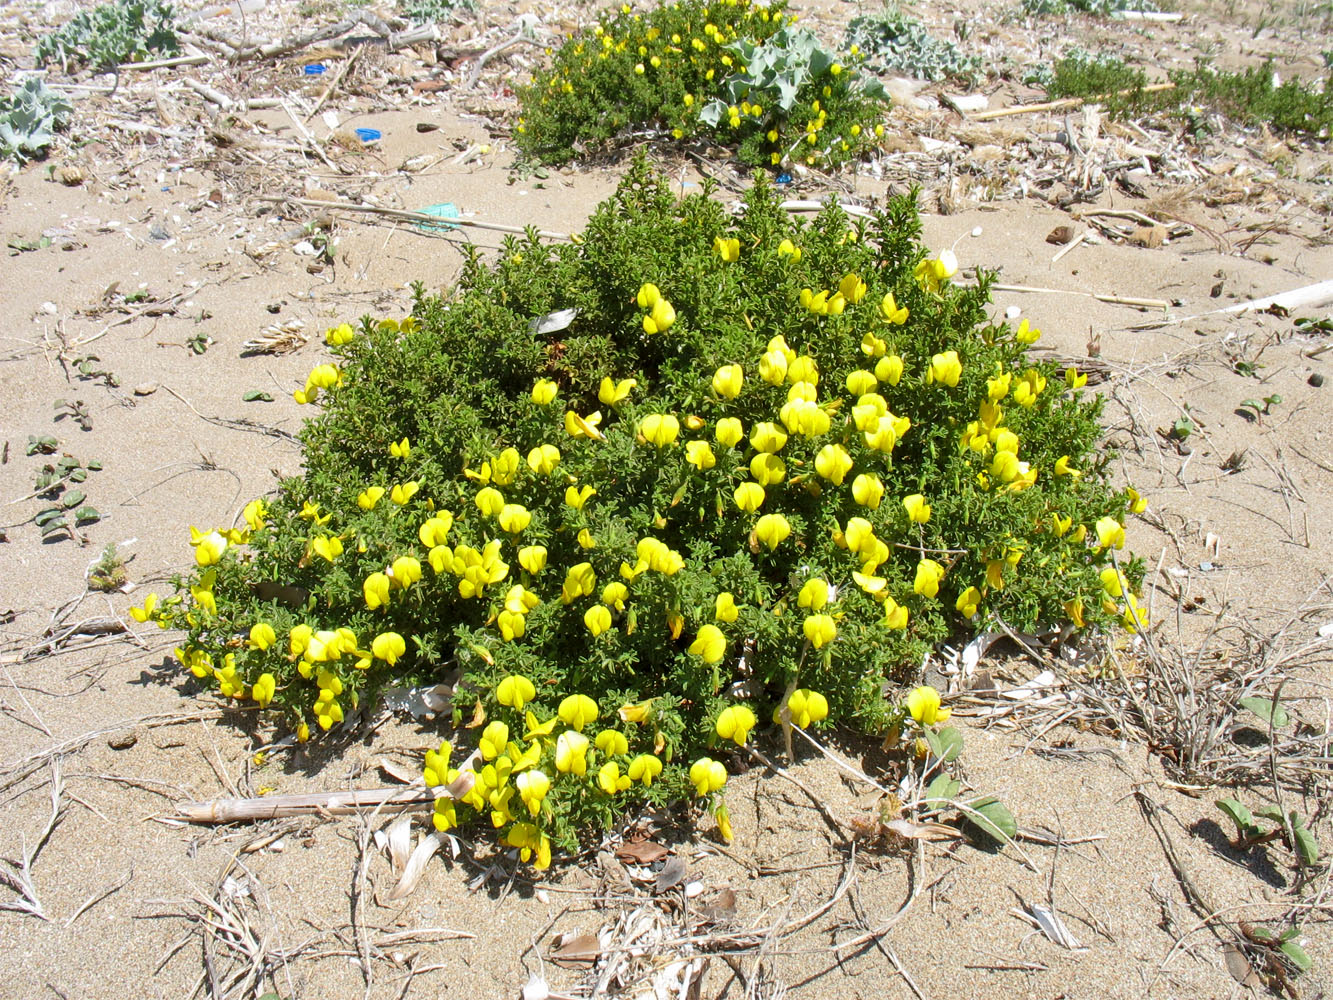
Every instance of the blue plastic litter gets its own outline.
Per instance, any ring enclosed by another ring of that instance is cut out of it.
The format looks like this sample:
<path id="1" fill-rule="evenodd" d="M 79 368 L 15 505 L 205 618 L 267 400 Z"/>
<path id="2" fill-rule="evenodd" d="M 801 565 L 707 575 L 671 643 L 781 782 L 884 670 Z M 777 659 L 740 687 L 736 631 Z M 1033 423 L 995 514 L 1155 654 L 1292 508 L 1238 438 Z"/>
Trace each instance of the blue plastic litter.
<path id="1" fill-rule="evenodd" d="M 461 217 L 461 213 L 455 204 L 447 202 L 431 205 L 421 209 L 420 213 L 443 219 L 456 219 Z M 425 232 L 450 230 L 459 228 L 457 224 L 445 223 L 436 224 L 430 223 L 418 223 L 416 228 Z"/>
<path id="2" fill-rule="evenodd" d="M 776 184 L 790 184 L 792 181 L 792 176 L 788 173 L 780 173 L 776 179 Z"/>
<path id="3" fill-rule="evenodd" d="M 323 74 L 326 70 L 326 65 L 319 63 L 313 63 L 304 65 L 304 74 L 307 76 L 317 76 Z"/>
<path id="4" fill-rule="evenodd" d="M 369 143 L 377 141 L 382 138 L 382 134 L 380 130 L 369 128 L 358 128 L 354 130 L 357 137 L 364 143 Z"/>

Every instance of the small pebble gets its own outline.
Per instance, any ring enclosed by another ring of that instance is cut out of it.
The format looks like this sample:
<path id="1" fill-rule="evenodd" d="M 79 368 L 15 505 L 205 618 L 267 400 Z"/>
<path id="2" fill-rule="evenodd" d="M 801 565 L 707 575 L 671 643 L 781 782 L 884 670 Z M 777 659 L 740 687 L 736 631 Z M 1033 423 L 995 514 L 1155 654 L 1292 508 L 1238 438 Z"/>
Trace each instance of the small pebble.
<path id="1" fill-rule="evenodd" d="M 1315 373 L 1308 377 L 1308 384 L 1315 388 L 1322 387 L 1325 380 L 1323 375 L 1319 373 Z"/>
<path id="2" fill-rule="evenodd" d="M 108 738 L 107 743 L 110 748 L 116 750 L 125 750 L 134 746 L 137 742 L 137 734 L 132 730 L 128 730 L 124 732 L 116 734 Z"/>
<path id="3" fill-rule="evenodd" d="M 147 396 L 156 392 L 159 386 L 154 382 L 142 383 L 134 387 L 133 392 L 135 396 Z"/>
<path id="4" fill-rule="evenodd" d="M 1005 314 L 1006 319 L 1012 320 L 1018 318 L 1022 312 L 1021 308 L 1015 305 L 1016 306 L 1010 306 L 1006 309 Z"/>
<path id="5" fill-rule="evenodd" d="M 687 898 L 694 898 L 700 895 L 703 891 L 703 884 L 699 881 L 690 881 L 685 887 L 685 894 Z"/>

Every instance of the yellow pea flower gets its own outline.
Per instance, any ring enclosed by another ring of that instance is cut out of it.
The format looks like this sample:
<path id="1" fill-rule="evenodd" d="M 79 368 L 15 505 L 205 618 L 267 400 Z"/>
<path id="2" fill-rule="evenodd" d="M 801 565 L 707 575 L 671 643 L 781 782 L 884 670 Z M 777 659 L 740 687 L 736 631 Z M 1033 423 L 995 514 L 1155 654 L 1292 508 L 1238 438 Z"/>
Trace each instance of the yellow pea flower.
<path id="1" fill-rule="evenodd" d="M 892 386 L 898 386 L 904 370 L 904 361 L 901 356 L 894 354 L 883 357 L 876 363 L 875 373 L 878 378 Z"/>
<path id="2" fill-rule="evenodd" d="M 733 596 L 730 592 L 723 592 L 718 594 L 715 600 L 715 620 L 725 623 L 732 623 L 737 620 L 739 612 Z"/>
<path id="3" fill-rule="evenodd" d="M 786 467 L 784 462 L 775 455 L 759 453 L 752 458 L 749 467 L 751 475 L 760 486 L 767 486 L 779 483 L 785 478 Z"/>
<path id="4" fill-rule="evenodd" d="M 608 608 L 600 604 L 594 604 L 585 611 L 583 618 L 585 625 L 594 639 L 611 628 L 611 613 Z"/>
<path id="5" fill-rule="evenodd" d="M 867 292 L 867 287 L 864 281 L 857 275 L 853 273 L 848 273 L 839 281 L 839 291 L 846 301 L 852 304 L 857 304 L 863 299 Z"/>
<path id="6" fill-rule="evenodd" d="M 598 776 L 598 786 L 607 794 L 613 796 L 631 787 L 632 783 L 631 779 L 626 775 L 621 775 L 619 764 L 615 762 L 608 762 L 599 769 Z"/>
<path id="7" fill-rule="evenodd" d="M 387 606 L 389 599 L 390 581 L 386 574 L 378 572 L 370 574 L 363 583 L 363 592 L 368 609 L 374 610 L 382 606 Z"/>
<path id="8" fill-rule="evenodd" d="M 419 483 L 415 481 L 394 485 L 390 492 L 390 499 L 396 504 L 400 506 L 405 506 L 419 490 Z"/>
<path id="9" fill-rule="evenodd" d="M 406 653 L 406 644 L 404 638 L 396 632 L 386 632 L 378 635 L 373 639 L 371 648 L 375 658 L 383 660 L 391 666 L 395 665 L 399 658 Z"/>
<path id="10" fill-rule="evenodd" d="M 909 310 L 905 307 L 899 307 L 892 292 L 887 292 L 883 297 L 879 305 L 879 312 L 881 317 L 885 322 L 895 325 L 904 325 L 909 317 Z"/>
<path id="11" fill-rule="evenodd" d="M 570 437 L 597 440 L 605 440 L 603 433 L 598 429 L 602 418 L 600 411 L 595 411 L 585 417 L 580 415 L 573 411 L 566 411 L 564 418 L 564 425 L 566 432 Z"/>
<path id="12" fill-rule="evenodd" d="M 908 609 L 900 605 L 891 597 L 886 597 L 885 602 L 885 617 L 884 622 L 886 627 L 893 630 L 901 630 L 906 628 L 909 616 Z"/>
<path id="13" fill-rule="evenodd" d="M 977 614 L 979 605 L 982 598 L 980 591 L 974 586 L 970 586 L 958 596 L 955 607 L 960 612 L 967 618 L 972 618 Z"/>
<path id="14" fill-rule="evenodd" d="M 758 509 L 765 500 L 765 492 L 762 486 L 755 482 L 745 482 L 738 486 L 733 494 L 734 500 L 738 508 L 743 511 L 752 512 Z"/>
<path id="15" fill-rule="evenodd" d="M 229 543 L 227 538 L 220 532 L 215 530 L 207 534 L 201 534 L 195 545 L 195 556 L 197 564 L 202 567 L 216 565 L 220 560 Z"/>
<path id="16" fill-rule="evenodd" d="M 930 727 L 947 720 L 951 714 L 951 709 L 941 707 L 940 693 L 932 686 L 919 686 L 908 695 L 906 703 L 909 712 L 914 721 L 924 727 Z"/>
<path id="17" fill-rule="evenodd" d="M 526 631 L 526 620 L 523 614 L 506 609 L 497 615 L 496 624 L 504 641 L 510 642 L 523 637 Z"/>
<path id="18" fill-rule="evenodd" d="M 574 730 L 566 730 L 557 739 L 555 757 L 557 770 L 562 773 L 570 773 L 580 777 L 585 775 L 587 770 L 587 757 L 589 742 L 587 737 Z"/>
<path id="19" fill-rule="evenodd" d="M 589 485 L 578 487 L 570 485 L 566 490 L 564 500 L 565 504 L 575 509 L 582 510 L 588 500 L 597 493 L 596 489 Z"/>
<path id="20" fill-rule="evenodd" d="M 555 382 L 545 379 L 539 379 L 534 383 L 531 393 L 532 400 L 539 405 L 546 406 L 553 402 L 558 392 L 558 387 Z"/>
<path id="21" fill-rule="evenodd" d="M 715 428 L 715 440 L 724 447 L 733 447 L 744 438 L 744 430 L 741 421 L 734 417 L 727 417 L 719 420 Z"/>
<path id="22" fill-rule="evenodd" d="M 1104 551 L 1111 548 L 1122 549 L 1125 543 L 1125 530 L 1118 520 L 1110 516 L 1099 519 L 1096 523 L 1095 528 L 1099 542 L 1099 551 Z"/>
<path id="23" fill-rule="evenodd" d="M 815 611 L 821 611 L 827 604 L 830 598 L 830 588 L 825 580 L 817 577 L 807 580 L 800 590 L 798 597 L 798 606 Z"/>
<path id="24" fill-rule="evenodd" d="M 715 372 L 712 379 L 712 386 L 715 393 L 722 398 L 729 399 L 734 399 L 740 394 L 744 379 L 742 367 L 738 364 L 727 364 L 719 367 Z"/>
<path id="25" fill-rule="evenodd" d="M 824 720 L 829 714 L 828 702 L 824 695 L 809 689 L 798 689 L 793 691 L 787 703 L 791 723 L 801 729 L 809 728 L 812 723 Z M 775 714 L 774 721 L 778 721 L 779 710 Z"/>
<path id="26" fill-rule="evenodd" d="M 576 730 L 581 732 L 585 726 L 595 721 L 599 715 L 599 709 L 597 704 L 591 697 L 581 694 L 577 694 L 564 697 L 558 708 L 558 718 Z"/>
<path id="27" fill-rule="evenodd" d="M 405 589 L 421 579 L 422 575 L 421 563 L 416 558 L 409 556 L 400 556 L 394 560 L 389 569 L 388 574 L 395 586 Z"/>
<path id="28" fill-rule="evenodd" d="M 747 740 L 750 732 L 758 721 L 752 710 L 741 704 L 726 707 L 719 715 L 715 724 L 715 730 L 718 737 L 735 742 L 739 746 L 743 746 Z"/>
<path id="29" fill-rule="evenodd" d="M 724 765 L 715 760 L 706 757 L 698 760 L 691 766 L 689 776 L 696 789 L 697 796 L 702 797 L 713 792 L 719 791 L 726 785 L 727 775 Z"/>
<path id="30" fill-rule="evenodd" d="M 914 583 L 914 591 L 919 594 L 928 598 L 935 598 L 938 592 L 940 582 L 945 574 L 944 568 L 936 561 L 923 558 L 918 563 Z"/>
<path id="31" fill-rule="evenodd" d="M 803 633 L 813 646 L 817 650 L 830 643 L 836 638 L 837 632 L 836 624 L 831 616 L 824 614 L 815 614 L 805 617 L 803 624 Z"/>
<path id="32" fill-rule="evenodd" d="M 146 598 L 143 607 L 133 607 L 129 608 L 132 619 L 143 624 L 151 618 L 159 600 L 158 595 L 154 592 L 150 592 Z"/>
<path id="33" fill-rule="evenodd" d="M 271 702 L 276 692 L 276 681 L 272 674 L 265 672 L 257 679 L 252 687 L 251 695 L 261 708 L 266 708 Z"/>
<path id="34" fill-rule="evenodd" d="M 532 515 L 524 506 L 507 503 L 501 507 L 498 517 L 498 522 L 501 529 L 511 534 L 521 533 L 530 524 Z"/>
<path id="35" fill-rule="evenodd" d="M 788 440 L 788 435 L 783 429 L 771 422 L 766 421 L 757 424 L 752 428 L 749 438 L 751 444 L 758 452 L 773 454 L 781 450 Z"/>
<path id="36" fill-rule="evenodd" d="M 759 363 L 759 371 L 761 379 L 771 385 L 781 385 L 786 381 L 788 365 L 787 356 L 780 351 L 770 350 L 761 356 Z"/>
<path id="37" fill-rule="evenodd" d="M 546 566 L 548 551 L 544 546 L 535 545 L 522 547 L 518 553 L 518 559 L 521 567 L 529 573 L 535 575 L 541 572 Z"/>
<path id="38" fill-rule="evenodd" d="M 355 332 L 349 324 L 344 323 L 326 330 L 325 337 L 325 342 L 331 346 L 342 346 L 354 339 Z"/>
<path id="39" fill-rule="evenodd" d="M 711 469 L 716 465 L 716 458 L 708 442 L 701 440 L 694 440 L 686 443 L 686 461 L 700 470 Z"/>
<path id="40" fill-rule="evenodd" d="M 679 420 L 673 415 L 669 414 L 653 413 L 643 418 L 639 425 L 639 432 L 648 443 L 660 449 L 669 446 L 677 440 L 679 433 Z"/>
<path id="41" fill-rule="evenodd" d="M 371 486 L 357 495 L 357 505 L 363 510 L 368 511 L 373 510 L 379 501 L 384 496 L 386 492 L 385 488 L 378 486 Z"/>
<path id="42" fill-rule="evenodd" d="M 1027 318 L 1023 319 L 1015 333 L 1015 338 L 1019 344 L 1030 345 L 1036 342 L 1041 337 L 1041 331 L 1035 327 L 1031 327 Z"/>
<path id="43" fill-rule="evenodd" d="M 873 372 L 865 370 L 855 370 L 848 374 L 845 383 L 846 389 L 851 395 L 859 397 L 866 394 L 874 392 L 878 385 L 878 380 Z"/>
<path id="44" fill-rule="evenodd" d="M 627 769 L 627 775 L 634 781 L 639 781 L 646 787 L 650 787 L 654 779 L 661 774 L 663 767 L 662 761 L 656 756 L 645 754 L 640 754 L 631 761 Z"/>
<path id="45" fill-rule="evenodd" d="M 558 448 L 550 444 L 542 444 L 532 449 L 527 456 L 527 463 L 532 471 L 539 475 L 551 475 L 561 458 L 561 454 Z"/>
<path id="46" fill-rule="evenodd" d="M 700 628 L 695 640 L 688 648 L 688 652 L 701 657 L 705 663 L 714 664 L 721 662 L 726 652 L 727 644 L 726 637 L 716 625 L 706 624 Z"/>
<path id="47" fill-rule="evenodd" d="M 496 689 L 497 700 L 500 704 L 513 708 L 517 711 L 521 711 L 523 706 L 535 698 L 536 690 L 531 680 L 522 675 L 509 675 L 500 681 Z"/>
<path id="48" fill-rule="evenodd" d="M 474 502 L 479 511 L 485 516 L 492 517 L 499 515 L 506 505 L 501 493 L 493 487 L 487 486 L 478 491 L 474 498 Z"/>
<path id="49" fill-rule="evenodd" d="M 780 243 L 778 249 L 779 256 L 790 257 L 790 263 L 795 264 L 801 259 L 801 249 L 793 244 L 791 240 L 784 238 Z M 769 141 L 776 141 L 776 137 L 771 137 Z"/>
<path id="50" fill-rule="evenodd" d="M 1087 384 L 1088 378 L 1087 373 L 1080 373 L 1075 366 L 1070 366 L 1065 369 L 1064 375 L 1067 388 L 1078 389 L 1083 387 Z"/>
<path id="51" fill-rule="evenodd" d="M 957 351 L 952 350 L 932 356 L 927 376 L 927 384 L 940 383 L 951 388 L 956 387 L 961 376 L 962 368 Z"/>
<path id="52" fill-rule="evenodd" d="M 854 552 L 863 553 L 873 546 L 875 539 L 873 527 L 868 520 L 858 517 L 853 517 L 848 520 L 843 536 L 847 548 Z"/>
<path id="53" fill-rule="evenodd" d="M 637 380 L 631 378 L 623 379 L 617 382 L 608 377 L 604 377 L 601 381 L 599 388 L 598 398 L 605 405 L 613 405 L 625 399 L 637 384 Z"/>
<path id="54" fill-rule="evenodd" d="M 852 487 L 853 498 L 857 504 L 873 509 L 878 509 L 884 493 L 884 487 L 880 479 L 872 474 L 859 474 L 853 482 Z"/>
<path id="55" fill-rule="evenodd" d="M 266 524 L 266 507 L 262 499 L 255 499 L 246 504 L 242 513 L 243 518 L 252 531 L 258 531 Z"/>
<path id="56" fill-rule="evenodd" d="M 713 251 L 725 262 L 736 262 L 739 258 L 740 246 L 738 238 L 726 238 L 719 236 L 713 241 Z"/>
<path id="57" fill-rule="evenodd" d="M 791 525 L 782 514 L 767 514 L 760 517 L 756 523 L 755 534 L 758 540 L 767 546 L 772 551 L 791 534 Z"/>
<path id="58" fill-rule="evenodd" d="M 1132 487 L 1127 487 L 1126 491 L 1129 501 L 1129 509 L 1131 513 L 1140 514 L 1146 511 L 1148 504 L 1147 499 L 1140 495 L 1137 490 Z"/>
<path id="59" fill-rule="evenodd" d="M 676 320 L 677 316 L 673 306 L 667 299 L 659 297 L 651 308 L 651 313 L 643 318 L 642 325 L 645 332 L 650 335 L 664 332 L 672 326 Z"/>
<path id="60" fill-rule="evenodd" d="M 929 522 L 931 514 L 931 507 L 925 500 L 922 494 L 913 494 L 904 498 L 902 502 L 911 523 L 925 524 Z"/>
<path id="61" fill-rule="evenodd" d="M 392 457 L 402 459 L 406 459 L 410 457 L 411 451 L 411 446 L 408 438 L 404 437 L 400 442 L 391 442 L 389 449 Z"/>
<path id="62" fill-rule="evenodd" d="M 533 769 L 522 772 L 515 780 L 515 785 L 521 799 L 528 809 L 531 816 L 536 817 L 540 813 L 542 802 L 548 793 L 551 786 L 551 780 L 541 770 Z"/>

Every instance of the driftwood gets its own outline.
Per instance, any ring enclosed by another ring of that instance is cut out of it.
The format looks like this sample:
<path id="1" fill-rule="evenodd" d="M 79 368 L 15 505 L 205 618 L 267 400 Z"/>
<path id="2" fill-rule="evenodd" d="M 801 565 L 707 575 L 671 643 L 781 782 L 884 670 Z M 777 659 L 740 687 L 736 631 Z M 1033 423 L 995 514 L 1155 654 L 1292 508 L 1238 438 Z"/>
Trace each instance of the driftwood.
<path id="1" fill-rule="evenodd" d="M 1068 98 L 1036 104 L 1023 105 L 976 113 L 970 116 L 970 121 L 986 121 L 1023 114 L 1076 108 L 1084 104 L 1108 99 L 1115 96 L 1130 96 L 1137 92 L 1135 89 L 1126 89 L 1118 92 L 1081 98 Z M 1176 84 L 1169 82 L 1145 86 L 1141 89 L 1143 93 L 1153 93 L 1173 89 Z"/>
<path id="2" fill-rule="evenodd" d="M 179 818 L 196 823 L 223 823 L 320 814 L 347 815 L 366 810 L 393 812 L 432 805 L 436 797 L 433 789 L 405 787 L 263 796 L 254 798 L 228 798 L 202 802 L 181 803 L 178 807 Z"/>

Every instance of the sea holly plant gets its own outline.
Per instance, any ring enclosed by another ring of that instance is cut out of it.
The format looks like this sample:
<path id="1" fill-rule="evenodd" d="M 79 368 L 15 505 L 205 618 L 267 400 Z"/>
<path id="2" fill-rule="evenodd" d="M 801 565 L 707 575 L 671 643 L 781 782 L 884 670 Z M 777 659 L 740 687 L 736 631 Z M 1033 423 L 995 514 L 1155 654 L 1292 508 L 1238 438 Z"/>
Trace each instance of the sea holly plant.
<path id="1" fill-rule="evenodd" d="M 172 6 L 159 0 L 115 0 L 88 10 L 82 10 L 58 29 L 42 37 L 35 48 L 34 56 L 38 67 L 50 62 L 60 62 L 66 69 L 85 64 L 96 70 L 108 69 L 122 63 L 156 54 L 174 56 L 180 52 L 179 40 L 175 29 L 175 12 Z"/>
<path id="2" fill-rule="evenodd" d="M 324 335 L 331 358 L 314 366 L 294 397 L 315 410 L 302 431 L 305 470 L 227 524 L 192 527 L 193 566 L 164 600 L 152 594 L 133 616 L 184 632 L 176 654 L 187 671 L 235 705 L 258 706 L 301 739 L 337 739 L 384 687 L 453 682 L 448 730 L 425 764 L 440 830 L 480 819 L 524 859 L 541 863 L 629 810 L 691 797 L 730 835 L 724 781 L 736 747 L 778 726 L 832 723 L 882 735 L 908 712 L 882 692 L 908 681 L 933 645 L 998 617 L 1015 630 L 1068 620 L 1078 629 L 1147 625 L 1137 600 L 1143 565 L 1125 552 L 1127 520 L 1143 498 L 1111 485 L 1097 398 L 1084 392 L 1086 376 L 1028 355 L 1040 331 L 988 321 L 989 272 L 963 286 L 953 252 L 923 246 L 914 199 L 897 198 L 871 220 L 853 220 L 834 205 L 809 222 L 793 220 L 762 176 L 733 216 L 705 191 L 679 200 L 640 158 L 576 241 L 552 246 L 534 233 L 507 241 L 495 261 L 469 256 L 457 287 L 437 296 L 419 286 L 410 316 L 339 324 Z M 959 798 L 959 812 L 1006 828 L 989 803 Z M 943 760 L 960 737 L 942 730 L 920 738 Z"/>
<path id="3" fill-rule="evenodd" d="M 1215 801 L 1216 806 L 1234 822 L 1237 831 L 1232 845 L 1239 851 L 1247 851 L 1254 846 L 1276 840 L 1288 841 L 1302 866 L 1318 863 L 1320 849 L 1312 832 L 1306 827 L 1304 818 L 1294 810 L 1288 812 L 1286 818 L 1277 806 L 1269 805 L 1252 812 L 1237 800 L 1229 798 Z M 1260 820 L 1272 825 L 1266 828 L 1260 824 Z"/>

